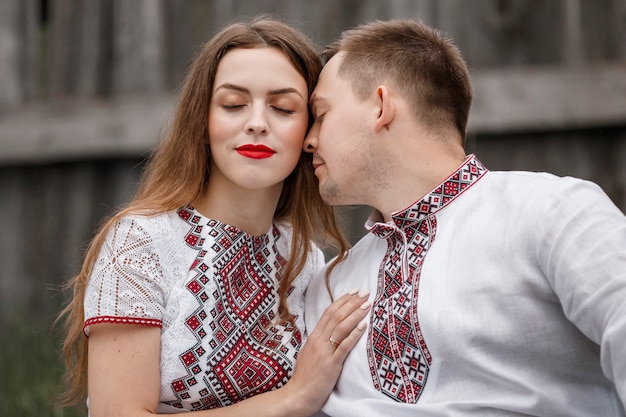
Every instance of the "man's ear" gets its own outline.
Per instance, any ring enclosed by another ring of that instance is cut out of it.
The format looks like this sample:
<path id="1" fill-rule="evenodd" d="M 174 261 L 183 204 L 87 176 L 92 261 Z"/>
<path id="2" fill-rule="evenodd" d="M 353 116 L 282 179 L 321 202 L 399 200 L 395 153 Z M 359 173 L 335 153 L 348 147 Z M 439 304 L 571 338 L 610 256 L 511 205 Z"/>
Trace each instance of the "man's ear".
<path id="1" fill-rule="evenodd" d="M 385 85 L 379 85 L 376 90 L 376 97 L 379 108 L 379 112 L 376 121 L 375 125 L 375 129 L 377 132 L 384 128 L 389 130 L 389 125 L 393 120 L 395 116 L 395 107 L 389 94 L 389 91 Z"/>

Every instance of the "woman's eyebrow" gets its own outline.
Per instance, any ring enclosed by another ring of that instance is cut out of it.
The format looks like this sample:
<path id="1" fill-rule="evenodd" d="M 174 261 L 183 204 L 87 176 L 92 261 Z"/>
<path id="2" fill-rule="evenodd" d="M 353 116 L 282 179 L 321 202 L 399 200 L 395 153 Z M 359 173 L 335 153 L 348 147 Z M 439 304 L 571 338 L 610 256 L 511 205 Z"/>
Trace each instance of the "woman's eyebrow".
<path id="1" fill-rule="evenodd" d="M 297 89 L 290 87 L 284 87 L 286 88 L 281 88 L 269 91 L 268 95 L 279 95 L 295 93 L 296 94 L 306 101 L 302 95 Z M 239 91 L 243 93 L 250 94 L 250 90 L 244 87 L 234 84 L 226 82 L 222 84 L 215 89 L 215 91 L 222 89 L 227 89 L 232 90 Z"/>
<path id="2" fill-rule="evenodd" d="M 278 95 L 294 93 L 301 97 L 302 99 L 306 101 L 306 100 L 298 90 L 294 88 L 290 87 L 285 87 L 287 88 L 282 88 L 274 90 L 269 91 L 269 95 Z"/>
<path id="3" fill-rule="evenodd" d="M 214 89 L 217 91 L 221 89 L 225 89 L 234 90 L 249 94 L 251 92 L 246 88 L 230 83 L 224 83 Z"/>

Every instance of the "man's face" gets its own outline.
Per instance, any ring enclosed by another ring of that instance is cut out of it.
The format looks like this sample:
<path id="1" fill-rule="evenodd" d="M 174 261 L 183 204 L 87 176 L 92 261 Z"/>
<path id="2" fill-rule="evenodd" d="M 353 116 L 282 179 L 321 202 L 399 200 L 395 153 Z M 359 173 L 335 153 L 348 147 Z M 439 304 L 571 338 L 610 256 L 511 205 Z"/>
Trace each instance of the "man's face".
<path id="1" fill-rule="evenodd" d="M 319 191 L 326 204 L 337 205 L 369 204 L 367 195 L 375 161 L 375 156 L 372 129 L 377 111 L 371 99 L 363 101 L 356 97 L 353 91 L 351 82 L 347 77 L 338 75 L 338 70 L 343 58 L 341 52 L 329 60 L 322 71 L 317 85 L 312 95 L 310 103 L 314 117 L 314 123 L 304 142 L 304 150 L 314 154 L 313 164 L 319 183 Z"/>

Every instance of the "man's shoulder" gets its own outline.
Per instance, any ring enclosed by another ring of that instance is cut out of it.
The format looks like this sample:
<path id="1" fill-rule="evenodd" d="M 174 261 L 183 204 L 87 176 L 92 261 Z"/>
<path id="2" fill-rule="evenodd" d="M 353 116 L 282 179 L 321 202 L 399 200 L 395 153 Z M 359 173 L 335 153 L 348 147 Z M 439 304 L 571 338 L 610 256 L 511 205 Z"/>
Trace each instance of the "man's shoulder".
<path id="1" fill-rule="evenodd" d="M 492 181 L 510 182 L 530 184 L 543 184 L 547 186 L 559 186 L 565 183 L 570 183 L 574 184 L 581 183 L 587 183 L 587 180 L 570 176 L 560 176 L 550 172 L 534 171 L 521 171 L 489 171 L 487 178 Z"/>
<path id="2" fill-rule="evenodd" d="M 568 194 L 580 190 L 593 190 L 595 193 L 601 189 L 598 185 L 588 180 L 570 176 L 560 176 L 546 172 L 518 171 L 490 171 L 486 177 L 486 181 L 483 182 L 484 185 L 505 189 L 513 189 L 517 192 L 523 192 L 525 190 L 535 195 L 539 194 L 543 192 L 549 195 Z"/>
<path id="3" fill-rule="evenodd" d="M 361 264 L 366 262 L 372 258 L 377 253 L 381 250 L 386 252 L 387 242 L 383 239 L 377 237 L 371 233 L 367 233 L 349 250 L 346 259 L 342 261 L 339 265 L 348 265 L 352 267 L 356 264 Z"/>
<path id="4" fill-rule="evenodd" d="M 613 209 L 614 204 L 603 189 L 597 184 L 589 180 L 568 176 L 558 176 L 550 173 L 540 172 L 514 171 L 491 171 L 483 184 L 476 190 L 480 192 L 475 195 L 488 205 L 497 202 L 504 204 L 510 209 L 514 209 L 521 213 L 535 212 L 542 216 L 546 216 L 550 213 L 555 216 L 562 216 L 558 213 L 568 212 L 585 208 L 594 211 L 601 207 Z"/>

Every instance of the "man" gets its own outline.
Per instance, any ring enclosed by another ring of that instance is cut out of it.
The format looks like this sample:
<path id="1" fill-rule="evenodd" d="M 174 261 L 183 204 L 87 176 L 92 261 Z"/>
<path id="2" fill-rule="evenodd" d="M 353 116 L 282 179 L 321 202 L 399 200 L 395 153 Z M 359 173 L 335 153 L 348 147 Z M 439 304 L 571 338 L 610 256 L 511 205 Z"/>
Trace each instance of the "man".
<path id="1" fill-rule="evenodd" d="M 332 205 L 369 205 L 375 209 L 365 225 L 370 231 L 329 275 L 332 294 L 340 294 L 352 288 L 370 289 L 372 305 L 367 332 L 347 358 L 342 375 L 323 411 L 332 416 L 575 416 L 623 416 L 626 399 L 626 218 L 600 189 L 590 182 L 542 173 L 489 171 L 474 155 L 466 156 L 463 147 L 472 95 L 468 71 L 459 51 L 437 31 L 412 21 L 374 22 L 346 32 L 324 52 L 326 63 L 310 102 L 316 119 L 303 148 L 314 154 L 313 164 L 323 198 Z M 307 291 L 305 321 L 312 328 L 330 300 L 321 275 Z"/>

